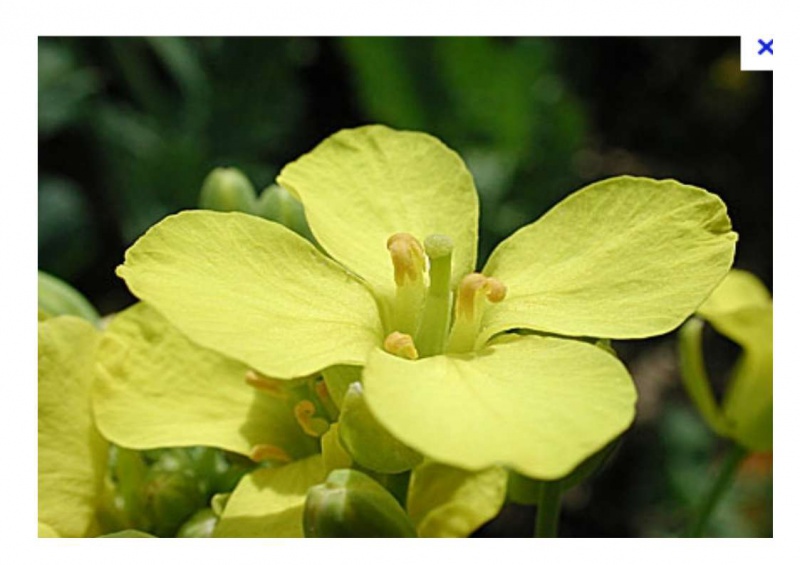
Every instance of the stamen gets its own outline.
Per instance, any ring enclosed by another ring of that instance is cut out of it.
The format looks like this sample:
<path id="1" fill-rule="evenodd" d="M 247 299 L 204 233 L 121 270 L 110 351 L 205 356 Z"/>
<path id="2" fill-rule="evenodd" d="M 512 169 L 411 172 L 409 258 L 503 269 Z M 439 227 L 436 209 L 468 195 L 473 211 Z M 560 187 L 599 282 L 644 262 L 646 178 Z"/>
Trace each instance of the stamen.
<path id="1" fill-rule="evenodd" d="M 500 280 L 478 273 L 472 273 L 464 277 L 459 286 L 456 299 L 455 318 L 448 343 L 447 350 L 451 352 L 466 352 L 473 350 L 487 302 L 498 303 L 506 297 L 507 287 Z"/>
<path id="2" fill-rule="evenodd" d="M 288 463 L 293 460 L 291 456 L 286 453 L 283 449 L 277 446 L 269 444 L 258 444 L 253 447 L 250 454 L 250 458 L 255 462 L 272 461 L 284 463 Z"/>
<path id="3" fill-rule="evenodd" d="M 289 399 L 289 394 L 287 390 L 285 381 L 264 376 L 253 370 L 248 370 L 245 376 L 245 382 L 254 388 L 276 398 L 284 400 Z"/>
<path id="4" fill-rule="evenodd" d="M 392 324 L 393 329 L 406 333 L 412 334 L 416 331 L 426 291 L 425 281 L 426 259 L 422 246 L 415 237 L 407 233 L 397 233 L 388 238 L 387 243 L 394 269 L 394 278 L 396 286 L 396 292 Z"/>
<path id="5" fill-rule="evenodd" d="M 295 405 L 294 410 L 295 417 L 298 423 L 306 434 L 313 437 L 320 437 L 329 429 L 330 425 L 326 419 L 313 417 L 316 412 L 316 408 L 312 402 L 308 400 L 302 400 Z"/>
<path id="6" fill-rule="evenodd" d="M 451 300 L 450 284 L 452 261 L 453 244 L 451 239 L 445 235 L 435 234 L 426 238 L 424 243 L 425 249 L 430 261 L 429 277 L 430 281 L 421 322 L 416 336 L 422 356 L 430 356 L 442 353 L 450 322 Z"/>
<path id="7" fill-rule="evenodd" d="M 330 394 L 330 392 L 323 378 L 321 376 L 311 381 L 312 392 L 317 398 L 331 420 L 334 420 L 338 419 L 339 411 Z"/>
<path id="8" fill-rule="evenodd" d="M 416 281 L 422 278 L 422 274 L 425 269 L 425 256 L 422 246 L 416 238 L 410 234 L 406 233 L 398 233 L 391 236 L 387 242 L 387 249 L 389 250 L 394 267 L 394 275 L 395 283 L 399 286 L 405 285 Z"/>
<path id="9" fill-rule="evenodd" d="M 388 352 L 396 356 L 411 360 L 415 360 L 419 358 L 419 355 L 414 343 L 413 339 L 410 335 L 399 332 L 393 332 L 384 340 L 384 349 Z"/>

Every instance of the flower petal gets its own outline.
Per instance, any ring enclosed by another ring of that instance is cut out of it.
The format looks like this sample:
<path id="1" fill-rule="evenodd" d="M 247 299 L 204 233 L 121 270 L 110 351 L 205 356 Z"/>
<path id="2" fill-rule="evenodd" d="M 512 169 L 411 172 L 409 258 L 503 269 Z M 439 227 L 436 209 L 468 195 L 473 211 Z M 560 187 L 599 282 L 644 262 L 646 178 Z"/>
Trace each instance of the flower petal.
<path id="1" fill-rule="evenodd" d="M 256 470 L 242 478 L 227 503 L 214 532 L 214 537 L 303 537 L 302 519 L 307 490 L 311 487 L 325 481 L 325 472 L 321 456 L 317 455 L 281 467 Z"/>
<path id="2" fill-rule="evenodd" d="M 738 343 L 761 341 L 769 337 L 771 346 L 771 328 L 768 336 L 763 333 L 764 328 L 762 324 L 752 325 L 746 314 L 744 319 L 738 318 L 736 314 L 750 310 L 767 309 L 772 309 L 772 299 L 768 290 L 756 276 L 748 272 L 733 268 L 709 297 L 698 309 L 697 314 L 711 322 L 717 330 Z"/>
<path id="3" fill-rule="evenodd" d="M 374 415 L 391 433 L 411 447 L 438 461 L 470 470 L 479 470 L 496 465 L 506 465 L 528 476 L 544 479 L 559 479 L 627 428 L 633 419 L 636 394 L 627 370 L 615 357 L 590 344 L 571 340 L 527 336 L 508 340 L 475 353 L 437 356 L 410 362 L 376 349 L 371 354 L 363 374 L 366 399 Z"/>
<path id="4" fill-rule="evenodd" d="M 618 177 L 593 184 L 570 196 L 534 223 L 519 230 L 498 246 L 488 261 L 484 273 L 502 280 L 508 290 L 505 300 L 486 311 L 484 338 L 508 329 L 526 328 L 569 336 L 588 336 L 625 339 L 658 335 L 674 329 L 700 305 L 723 278 L 731 266 L 737 236 L 732 230 L 724 203 L 712 193 L 671 180 L 657 181 L 642 178 Z"/>
<path id="5" fill-rule="evenodd" d="M 154 307 L 192 341 L 245 363 L 263 373 L 276 378 L 290 378 L 308 375 L 332 364 L 362 364 L 370 348 L 382 340 L 383 334 L 376 303 L 368 290 L 338 265 L 321 254 L 308 242 L 282 226 L 259 218 L 233 212 L 188 211 L 169 217 L 152 228 L 127 251 L 125 263 L 117 270 L 134 294 Z"/>
<path id="6" fill-rule="evenodd" d="M 499 467 L 494 467 L 478 472 L 471 472 L 427 460 L 412 471 L 408 492 L 407 505 L 409 516 L 415 524 L 419 537 L 466 537 L 498 514 L 504 504 L 507 479 L 507 472 Z"/>
<path id="7" fill-rule="evenodd" d="M 380 296 L 388 299 L 394 295 L 393 267 L 386 246 L 389 236 L 400 232 L 410 233 L 421 241 L 430 234 L 445 234 L 454 241 L 453 281 L 474 269 L 477 250 L 478 200 L 472 177 L 460 157 L 434 137 L 418 132 L 398 131 L 376 125 L 341 131 L 328 138 L 310 152 L 284 168 L 277 179 L 278 184 L 293 192 L 304 204 L 309 225 L 315 237 L 330 255 L 366 280 Z"/>
<path id="8" fill-rule="evenodd" d="M 38 521 L 38 537 L 43 538 L 54 538 L 61 537 L 56 530 L 47 524 Z"/>
<path id="9" fill-rule="evenodd" d="M 733 372 L 721 409 L 726 425 L 722 431 L 750 449 L 760 451 L 772 449 L 773 424 L 773 311 L 772 300 L 768 290 L 758 278 L 746 271 L 732 270 L 698 311 L 698 315 L 708 320 L 716 330 L 742 347 L 742 355 Z"/>
<path id="10" fill-rule="evenodd" d="M 94 363 L 99 334 L 88 321 L 70 316 L 58 316 L 38 324 L 38 513 L 41 535 L 51 536 L 53 532 L 62 537 L 92 537 L 100 531 L 95 512 L 100 502 L 108 452 L 108 444 L 97 432 L 91 412 L 90 388 L 95 377 Z"/>
<path id="11" fill-rule="evenodd" d="M 303 433 L 295 419 L 290 406 L 279 399 L 256 390 L 245 383 L 248 366 L 193 344 L 148 305 L 139 303 L 115 316 L 107 328 L 100 345 L 100 373 L 94 389 L 94 405 L 98 426 L 105 436 L 118 445 L 134 449 L 200 445 L 213 446 L 249 456 L 254 445 L 266 444 L 278 447 L 295 459 L 314 452 L 314 441 Z"/>

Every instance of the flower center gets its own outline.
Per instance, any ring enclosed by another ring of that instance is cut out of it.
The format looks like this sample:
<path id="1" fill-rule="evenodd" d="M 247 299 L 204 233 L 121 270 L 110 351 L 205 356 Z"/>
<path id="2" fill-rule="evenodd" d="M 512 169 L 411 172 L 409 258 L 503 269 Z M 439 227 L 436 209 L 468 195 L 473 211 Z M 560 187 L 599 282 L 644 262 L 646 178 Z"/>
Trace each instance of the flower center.
<path id="1" fill-rule="evenodd" d="M 474 350 L 487 304 L 502 301 L 506 294 L 506 286 L 497 279 L 474 272 L 464 277 L 455 292 L 455 309 L 452 308 L 454 298 L 451 283 L 453 243 L 449 237 L 439 234 L 428 236 L 422 246 L 411 234 L 399 233 L 391 236 L 387 242 L 393 265 L 396 290 L 394 306 L 391 317 L 391 331 L 384 343 L 384 349 L 392 354 L 412 360 L 448 352 L 460 353 Z"/>

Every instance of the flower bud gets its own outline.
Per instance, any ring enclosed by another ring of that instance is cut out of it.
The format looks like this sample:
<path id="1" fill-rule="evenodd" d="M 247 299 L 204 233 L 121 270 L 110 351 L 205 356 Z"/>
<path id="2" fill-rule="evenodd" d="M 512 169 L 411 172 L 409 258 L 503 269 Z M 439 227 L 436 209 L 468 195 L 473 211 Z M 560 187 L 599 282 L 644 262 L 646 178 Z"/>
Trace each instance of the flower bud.
<path id="1" fill-rule="evenodd" d="M 87 299 L 74 288 L 63 281 L 42 271 L 38 271 L 38 304 L 40 312 L 42 312 L 47 316 L 71 315 L 81 317 L 97 325 L 100 320 L 99 314 Z"/>
<path id="2" fill-rule="evenodd" d="M 393 496 L 374 480 L 363 473 L 352 469 L 339 469 L 331 472 L 324 484 L 317 485 L 308 490 L 303 517 L 304 532 L 306 537 L 416 537 L 416 531 L 408 516 Z"/>
<path id="3" fill-rule="evenodd" d="M 285 189 L 277 185 L 273 185 L 266 188 L 259 197 L 254 210 L 255 214 L 283 225 L 306 238 L 311 240 L 311 233 L 306 220 L 303 205 Z"/>
<path id="4" fill-rule="evenodd" d="M 142 494 L 144 501 L 144 512 L 153 526 L 151 532 L 160 537 L 173 536 L 183 523 L 205 504 L 205 498 L 196 478 L 193 474 L 179 471 L 166 471 L 151 469 L 148 475 Z"/>
<path id="5" fill-rule="evenodd" d="M 422 456 L 408 447 L 393 436 L 374 418 L 365 401 L 361 382 L 350 384 L 342 404 L 339 425 L 339 436 L 342 444 L 358 464 L 373 471 L 392 474 L 406 471 L 422 461 Z"/>
<path id="6" fill-rule="evenodd" d="M 216 513 L 210 508 L 203 508 L 191 516 L 180 528 L 177 533 L 176 537 L 183 538 L 207 538 L 212 537 L 213 532 L 219 519 Z"/>
<path id="7" fill-rule="evenodd" d="M 233 168 L 215 168 L 206 178 L 201 189 L 199 201 L 199 208 L 226 212 L 231 211 L 236 211 L 248 213 L 254 213 L 256 202 L 256 194 L 253 186 L 247 177 L 240 170 Z"/>

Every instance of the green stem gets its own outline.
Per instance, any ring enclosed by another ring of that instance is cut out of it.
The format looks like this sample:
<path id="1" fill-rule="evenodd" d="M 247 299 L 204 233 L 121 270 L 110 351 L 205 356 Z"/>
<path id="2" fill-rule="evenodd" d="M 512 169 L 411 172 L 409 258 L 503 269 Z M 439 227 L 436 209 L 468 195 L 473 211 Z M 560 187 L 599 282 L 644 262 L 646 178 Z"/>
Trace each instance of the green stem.
<path id="1" fill-rule="evenodd" d="M 537 508 L 535 531 L 535 537 L 557 537 L 561 497 L 560 481 L 547 481 L 542 483 L 540 499 Z"/>
<path id="2" fill-rule="evenodd" d="M 727 455 L 717 476 L 710 490 L 700 506 L 696 517 L 689 530 L 689 537 L 702 537 L 709 520 L 719 502 L 732 484 L 737 469 L 742 460 L 748 455 L 748 451 L 743 447 L 737 444 L 733 444 Z"/>

